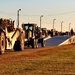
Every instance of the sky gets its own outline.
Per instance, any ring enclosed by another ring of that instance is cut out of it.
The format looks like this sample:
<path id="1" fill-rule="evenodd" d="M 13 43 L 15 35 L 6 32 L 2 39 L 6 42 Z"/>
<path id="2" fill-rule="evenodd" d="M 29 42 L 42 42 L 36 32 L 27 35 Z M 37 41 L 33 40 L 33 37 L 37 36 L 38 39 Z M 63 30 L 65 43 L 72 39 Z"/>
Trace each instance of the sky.
<path id="1" fill-rule="evenodd" d="M 48 29 L 52 29 L 53 27 L 53 20 L 56 19 L 54 22 L 54 27 L 57 31 L 61 31 L 61 23 L 63 20 L 62 26 L 62 30 L 65 31 L 69 31 L 69 23 L 70 25 L 70 30 L 72 27 L 75 31 L 75 0 L 0 0 L 0 18 L 5 18 L 7 19 L 12 18 L 10 19 L 15 20 L 15 28 L 17 25 L 17 12 L 20 8 L 22 10 L 19 12 L 20 16 L 20 22 L 19 20 L 20 24 L 20 28 L 21 26 L 21 24 L 24 23 L 36 23 L 38 27 L 39 25 L 40 27 L 40 16 L 43 15 L 41 22 L 41 26 L 44 27 L 46 27 Z"/>

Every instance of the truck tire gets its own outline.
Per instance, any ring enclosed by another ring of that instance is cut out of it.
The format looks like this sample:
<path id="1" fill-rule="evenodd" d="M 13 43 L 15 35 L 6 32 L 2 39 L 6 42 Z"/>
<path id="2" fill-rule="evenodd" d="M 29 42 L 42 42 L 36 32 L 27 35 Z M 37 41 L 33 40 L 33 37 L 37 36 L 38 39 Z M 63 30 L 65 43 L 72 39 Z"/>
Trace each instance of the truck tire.
<path id="1" fill-rule="evenodd" d="M 5 48 L 6 45 L 5 44 L 5 34 L 2 30 L 0 33 L 0 55 L 3 54 L 4 54 L 6 46 Z"/>
<path id="2" fill-rule="evenodd" d="M 22 32 L 21 34 L 17 39 L 15 42 L 14 47 L 15 52 L 16 51 L 20 51 L 24 50 L 24 36 Z"/>
<path id="3" fill-rule="evenodd" d="M 41 46 L 44 47 L 45 47 L 45 42 L 43 38 L 41 40 Z"/>
<path id="4" fill-rule="evenodd" d="M 14 46 L 14 50 L 17 51 L 21 51 L 21 49 L 20 40 L 16 40 Z"/>
<path id="5" fill-rule="evenodd" d="M 32 39 L 32 48 L 38 48 L 37 40 L 36 39 Z"/>

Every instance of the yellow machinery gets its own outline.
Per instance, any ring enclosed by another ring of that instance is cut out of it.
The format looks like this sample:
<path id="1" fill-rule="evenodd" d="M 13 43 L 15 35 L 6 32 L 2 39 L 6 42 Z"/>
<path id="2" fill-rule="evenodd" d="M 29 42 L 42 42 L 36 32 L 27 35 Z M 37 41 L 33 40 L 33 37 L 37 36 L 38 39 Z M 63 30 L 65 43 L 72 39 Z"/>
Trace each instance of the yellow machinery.
<path id="1" fill-rule="evenodd" d="M 24 31 L 22 29 L 18 28 L 14 28 L 14 21 L 10 21 L 9 19 L 2 19 L 1 17 L 0 22 L 0 54 L 3 54 L 4 53 L 6 49 L 13 49 L 18 51 L 19 50 L 24 50 L 24 39 L 25 35 L 24 37 Z"/>
<path id="2" fill-rule="evenodd" d="M 25 32 L 25 46 L 29 46 L 27 47 L 31 46 L 33 48 L 37 48 L 38 47 L 38 43 L 41 43 L 41 46 L 44 47 L 45 46 L 45 42 L 43 37 L 42 37 L 41 33 L 37 34 L 36 25 L 38 24 L 31 23 L 33 24 L 29 23 L 27 24 L 23 24 L 22 27 Z"/>

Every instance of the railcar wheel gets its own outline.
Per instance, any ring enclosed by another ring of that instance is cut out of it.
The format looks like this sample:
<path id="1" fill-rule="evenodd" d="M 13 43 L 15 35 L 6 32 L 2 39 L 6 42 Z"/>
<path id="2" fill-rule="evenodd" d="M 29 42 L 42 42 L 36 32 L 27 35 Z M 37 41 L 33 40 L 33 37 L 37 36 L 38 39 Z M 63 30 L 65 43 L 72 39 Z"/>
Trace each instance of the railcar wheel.
<path id="1" fill-rule="evenodd" d="M 0 54 L 4 54 L 5 50 L 5 34 L 2 30 L 0 33 Z"/>

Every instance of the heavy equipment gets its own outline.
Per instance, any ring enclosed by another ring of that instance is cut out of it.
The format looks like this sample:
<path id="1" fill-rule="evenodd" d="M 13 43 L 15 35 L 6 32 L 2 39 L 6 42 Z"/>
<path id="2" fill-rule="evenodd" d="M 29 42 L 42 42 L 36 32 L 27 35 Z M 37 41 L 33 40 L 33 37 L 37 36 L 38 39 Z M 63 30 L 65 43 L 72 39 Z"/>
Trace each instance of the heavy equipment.
<path id="1" fill-rule="evenodd" d="M 14 21 L 7 19 L 5 19 L 1 18 L 0 21 L 0 54 L 2 54 L 6 51 L 5 50 L 9 49 L 20 50 L 24 50 L 24 31 L 22 29 L 18 28 L 14 28 Z"/>
<path id="2" fill-rule="evenodd" d="M 46 38 L 48 36 L 48 32 L 46 28 L 42 28 L 42 36 L 43 34 Z"/>
<path id="3" fill-rule="evenodd" d="M 40 43 L 43 48 L 45 45 L 44 37 L 42 36 L 42 32 L 37 33 L 37 29 L 36 28 L 37 24 L 31 23 L 27 23 L 29 24 L 22 24 L 22 27 L 25 32 L 25 46 L 32 47 L 33 48 L 37 48 L 38 47 L 38 43 Z"/>

